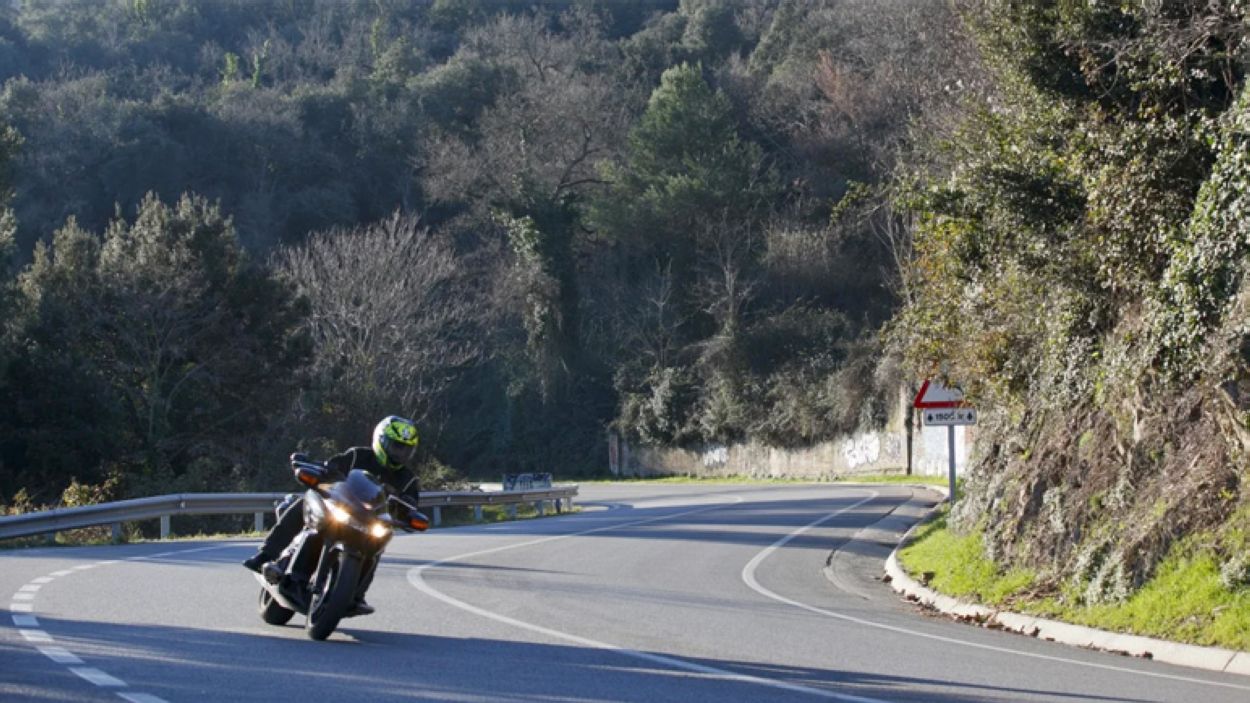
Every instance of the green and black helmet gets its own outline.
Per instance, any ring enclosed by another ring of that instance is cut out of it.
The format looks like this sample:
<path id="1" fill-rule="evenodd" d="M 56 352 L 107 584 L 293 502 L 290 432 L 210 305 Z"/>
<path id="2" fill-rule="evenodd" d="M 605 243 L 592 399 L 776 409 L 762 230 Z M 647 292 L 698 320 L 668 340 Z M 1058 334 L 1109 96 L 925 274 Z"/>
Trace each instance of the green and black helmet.
<path id="1" fill-rule="evenodd" d="M 379 464 L 391 469 L 400 469 L 409 464 L 414 458 L 418 442 L 418 434 L 414 423 L 410 420 L 396 416 L 387 416 L 376 426 L 373 437 L 372 448 Z"/>

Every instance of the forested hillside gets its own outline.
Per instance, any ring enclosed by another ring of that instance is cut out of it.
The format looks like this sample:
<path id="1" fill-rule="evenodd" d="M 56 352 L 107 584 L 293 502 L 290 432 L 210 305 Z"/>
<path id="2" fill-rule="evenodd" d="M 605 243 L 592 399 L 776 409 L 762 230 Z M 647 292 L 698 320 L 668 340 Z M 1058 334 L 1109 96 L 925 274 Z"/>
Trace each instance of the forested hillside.
<path id="1" fill-rule="evenodd" d="M 281 458 L 296 448 L 317 453 L 363 441 L 376 418 L 396 411 L 419 419 L 430 483 L 519 469 L 592 472 L 604 466 L 608 429 L 646 443 L 689 445 L 749 438 L 796 447 L 882 421 L 884 400 L 905 374 L 880 333 L 908 293 L 911 212 L 894 204 L 900 164 L 923 162 L 916 150 L 962 123 L 961 104 L 988 89 L 976 48 L 951 6 L 926 2 L 743 0 L 507 2 L 491 0 L 104 0 L 6 3 L 0 10 L 0 115 L 6 199 L 0 358 L 0 501 L 18 507 L 159 492 L 285 486 Z"/>

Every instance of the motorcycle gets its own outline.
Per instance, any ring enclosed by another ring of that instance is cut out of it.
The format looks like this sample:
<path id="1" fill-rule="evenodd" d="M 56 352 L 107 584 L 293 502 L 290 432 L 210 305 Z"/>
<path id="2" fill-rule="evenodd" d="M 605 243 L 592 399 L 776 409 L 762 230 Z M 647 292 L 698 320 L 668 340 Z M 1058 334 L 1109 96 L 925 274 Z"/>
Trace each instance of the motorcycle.
<path id="1" fill-rule="evenodd" d="M 352 610 L 370 581 L 369 576 L 396 529 L 407 532 L 427 530 L 430 523 L 426 516 L 394 495 L 380 479 L 367 471 L 356 469 L 343 478 L 322 465 L 309 461 L 303 454 L 291 456 L 291 465 L 297 480 L 306 486 L 303 506 L 304 528 L 276 561 L 256 577 L 261 583 L 259 613 L 266 623 L 283 626 L 298 612 L 307 616 L 305 631 L 313 640 L 325 640 L 344 618 L 356 615 Z M 279 515 L 296 497 L 292 495 L 276 509 Z"/>

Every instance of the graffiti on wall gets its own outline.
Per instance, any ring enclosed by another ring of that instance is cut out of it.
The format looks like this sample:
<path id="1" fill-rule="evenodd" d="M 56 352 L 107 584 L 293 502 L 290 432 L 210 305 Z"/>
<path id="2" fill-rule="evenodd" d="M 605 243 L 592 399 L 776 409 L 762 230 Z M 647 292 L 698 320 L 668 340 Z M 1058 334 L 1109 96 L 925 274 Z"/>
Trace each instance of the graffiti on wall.
<path id="1" fill-rule="evenodd" d="M 714 446 L 705 450 L 702 455 L 702 462 L 705 468 L 723 467 L 727 462 L 728 456 L 728 449 L 724 446 Z"/>
<path id="2" fill-rule="evenodd" d="M 879 460 L 881 453 L 881 440 L 877 433 L 869 433 L 849 438 L 843 442 L 843 454 L 849 468 L 855 468 L 861 465 L 873 463 Z"/>

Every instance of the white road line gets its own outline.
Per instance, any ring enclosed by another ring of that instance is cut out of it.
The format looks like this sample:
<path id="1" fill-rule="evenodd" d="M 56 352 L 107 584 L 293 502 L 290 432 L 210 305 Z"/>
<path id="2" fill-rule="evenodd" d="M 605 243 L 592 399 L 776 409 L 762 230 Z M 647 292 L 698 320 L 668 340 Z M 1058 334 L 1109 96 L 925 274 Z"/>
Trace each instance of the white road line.
<path id="1" fill-rule="evenodd" d="M 20 615 L 15 613 L 34 613 L 33 603 L 16 601 L 32 601 L 43 585 L 51 582 L 57 578 L 84 571 L 100 566 L 106 566 L 123 562 L 226 548 L 238 545 L 226 544 L 167 552 L 156 555 L 129 558 L 124 560 L 114 559 L 79 565 L 31 580 L 13 595 L 9 608 L 15 626 L 19 628 L 36 628 L 39 622 L 34 615 Z M 124 688 L 126 683 L 97 668 L 71 666 L 70 671 L 99 687 Z M 56 646 L 36 646 L 38 650 L 56 663 L 68 665 L 83 664 L 83 660 L 64 647 Z M 53 638 L 47 632 L 37 629 L 18 629 L 28 642 L 48 644 L 53 642 Z M 119 693 L 120 697 L 133 703 L 169 703 L 159 697 L 143 693 Z"/>
<path id="2" fill-rule="evenodd" d="M 743 499 L 737 496 L 726 496 L 735 498 L 734 503 L 719 503 L 684 512 L 642 520 L 623 522 L 583 531 L 559 535 L 458 555 L 410 569 L 407 575 L 409 582 L 421 592 L 465 611 L 515 627 L 591 648 L 605 650 L 668 667 L 695 673 L 714 680 L 746 683 L 852 703 L 888 703 L 879 699 L 856 696 L 770 679 L 737 673 L 729 670 L 703 665 L 677 658 L 645 652 L 572 634 L 519 620 L 472 605 L 435 589 L 424 580 L 423 571 L 450 563 L 479 556 L 627 527 L 673 519 L 741 503 Z"/>
<path id="3" fill-rule="evenodd" d="M 134 693 L 118 692 L 117 694 L 119 697 L 132 703 L 168 703 L 166 700 L 150 694 L 140 693 Z"/>
<path id="4" fill-rule="evenodd" d="M 70 652 L 66 648 L 57 646 L 41 646 L 36 648 L 43 654 L 57 663 L 64 664 L 82 664 L 83 662 L 80 658 Z"/>
<path id="5" fill-rule="evenodd" d="M 70 671 L 84 679 L 100 687 L 107 687 L 124 688 L 127 684 L 123 681 L 114 677 L 99 669 L 88 667 L 70 667 Z"/>
<path id="6" fill-rule="evenodd" d="M 780 595 L 760 585 L 755 577 L 755 571 L 767 557 L 792 540 L 855 506 L 851 506 L 827 515 L 792 532 L 759 553 L 743 569 L 741 578 L 752 589 L 769 598 L 816 614 L 881 630 L 962 646 L 1016 656 L 1123 673 L 1238 690 L 1250 691 L 1250 686 L 1245 686 L 1132 668 L 1083 661 L 1061 657 L 1022 651 L 923 632 L 902 627 L 884 624 L 809 605 Z"/>
<path id="7" fill-rule="evenodd" d="M 239 543 L 233 543 L 186 549 L 163 552 L 155 554 L 130 557 L 123 561 L 137 561 L 152 560 L 186 554 L 230 548 L 242 546 L 246 546 Z M 118 563 L 115 561 L 102 563 Z"/>

